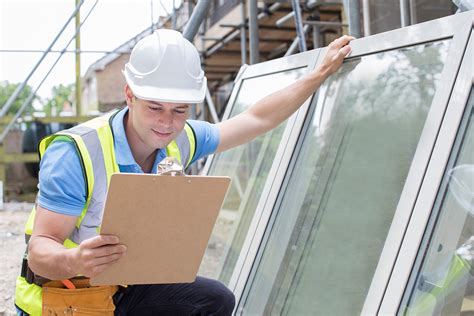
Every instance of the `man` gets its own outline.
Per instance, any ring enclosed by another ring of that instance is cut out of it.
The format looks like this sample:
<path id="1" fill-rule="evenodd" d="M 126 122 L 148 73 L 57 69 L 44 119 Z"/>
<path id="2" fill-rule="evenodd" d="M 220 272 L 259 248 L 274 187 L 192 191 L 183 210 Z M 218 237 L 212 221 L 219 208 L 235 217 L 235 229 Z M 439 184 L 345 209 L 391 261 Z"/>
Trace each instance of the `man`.
<path id="1" fill-rule="evenodd" d="M 178 32 L 170 30 L 159 30 L 137 43 L 124 70 L 126 80 L 125 93 L 127 108 L 90 121 L 42 140 L 39 147 L 41 158 L 39 180 L 40 184 L 37 203 L 26 229 L 27 234 L 31 234 L 28 245 L 28 260 L 17 282 L 16 305 L 20 313 L 40 314 L 43 278 L 54 280 L 71 279 L 78 275 L 90 277 L 98 274 L 125 255 L 126 249 L 116 236 L 98 235 L 108 180 L 113 172 L 156 173 L 157 165 L 166 156 L 175 157 L 185 166 L 204 156 L 243 144 L 279 125 L 301 106 L 326 78 L 337 70 L 350 52 L 348 44 L 353 38 L 345 35 L 331 43 L 323 62 L 316 70 L 288 87 L 264 98 L 241 114 L 218 124 L 187 120 L 191 104 L 203 102 L 207 85 L 197 50 Z M 166 314 L 175 315 L 230 315 L 234 307 L 234 295 L 219 281 L 198 277 L 195 282 L 188 284 L 138 285 L 121 288 L 114 296 L 115 314 L 146 315 Z"/>

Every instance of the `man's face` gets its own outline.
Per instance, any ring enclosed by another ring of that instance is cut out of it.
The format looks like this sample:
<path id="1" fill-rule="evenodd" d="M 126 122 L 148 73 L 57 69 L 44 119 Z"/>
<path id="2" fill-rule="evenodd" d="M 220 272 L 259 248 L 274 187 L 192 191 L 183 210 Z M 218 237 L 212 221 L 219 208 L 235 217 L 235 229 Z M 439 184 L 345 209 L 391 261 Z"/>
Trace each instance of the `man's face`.
<path id="1" fill-rule="evenodd" d="M 140 99 L 132 97 L 129 106 L 130 110 L 129 119 L 132 119 L 134 129 L 141 142 L 153 149 L 161 148 L 165 148 L 170 142 L 176 138 L 183 129 L 188 116 L 189 108 L 189 104 L 177 103 L 159 102 Z"/>

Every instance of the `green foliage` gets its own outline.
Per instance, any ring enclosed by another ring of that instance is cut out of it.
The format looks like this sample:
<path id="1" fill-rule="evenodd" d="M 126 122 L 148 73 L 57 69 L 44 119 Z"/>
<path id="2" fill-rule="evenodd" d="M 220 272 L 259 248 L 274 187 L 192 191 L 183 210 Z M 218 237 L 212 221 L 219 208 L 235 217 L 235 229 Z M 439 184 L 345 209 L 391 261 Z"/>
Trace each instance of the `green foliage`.
<path id="1" fill-rule="evenodd" d="M 57 113 L 61 112 L 65 106 L 72 106 L 75 94 L 75 85 L 76 84 L 72 83 L 67 85 L 60 84 L 52 88 L 52 97 L 47 100 L 44 106 L 44 112 L 48 115 L 52 115 L 52 112 Z"/>
<path id="2" fill-rule="evenodd" d="M 9 98 L 20 84 L 21 83 L 10 83 L 7 81 L 0 81 L 0 107 L 3 107 L 5 105 Z M 12 105 L 7 113 L 8 115 L 14 115 L 26 100 L 33 91 L 33 87 L 26 85 Z M 27 106 L 24 113 L 29 113 L 33 112 L 33 108 L 31 106 Z M 38 98 L 36 96 L 31 100 L 33 101 Z"/>

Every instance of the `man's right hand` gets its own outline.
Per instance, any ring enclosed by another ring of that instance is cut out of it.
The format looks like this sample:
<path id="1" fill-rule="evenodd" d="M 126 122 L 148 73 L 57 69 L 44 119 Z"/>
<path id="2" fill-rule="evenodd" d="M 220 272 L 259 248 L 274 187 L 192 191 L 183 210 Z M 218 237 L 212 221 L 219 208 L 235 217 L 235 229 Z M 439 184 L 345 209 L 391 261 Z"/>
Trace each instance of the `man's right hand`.
<path id="1" fill-rule="evenodd" d="M 116 261 L 125 255 L 126 248 L 125 245 L 119 245 L 119 237 L 108 235 L 100 235 L 83 241 L 78 248 L 67 249 L 63 244 L 66 239 L 70 236 L 75 228 L 77 221 L 77 217 L 67 215 L 54 212 L 37 205 L 33 233 L 28 244 L 28 264 L 32 271 L 36 274 L 52 280 L 59 280 L 71 278 L 78 275 L 90 276 L 94 276 L 101 272 Z"/>
<path id="2" fill-rule="evenodd" d="M 109 235 L 100 235 L 86 240 L 81 243 L 78 248 L 71 249 L 71 253 L 69 266 L 73 268 L 74 272 L 83 276 L 92 277 L 99 274 L 112 264 L 124 256 L 126 252 L 126 246 L 119 243 L 119 239 L 117 236 Z"/>

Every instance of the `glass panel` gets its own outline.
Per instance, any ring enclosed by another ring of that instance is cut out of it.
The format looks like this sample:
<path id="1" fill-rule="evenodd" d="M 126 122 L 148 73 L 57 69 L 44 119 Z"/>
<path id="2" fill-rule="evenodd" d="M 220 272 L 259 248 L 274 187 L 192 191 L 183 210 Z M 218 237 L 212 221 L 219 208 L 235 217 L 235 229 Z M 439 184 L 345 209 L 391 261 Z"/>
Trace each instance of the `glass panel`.
<path id="1" fill-rule="evenodd" d="M 400 1 L 374 0 L 368 2 L 370 17 L 370 34 L 376 34 L 396 29 L 401 27 L 400 6 Z"/>
<path id="2" fill-rule="evenodd" d="M 223 283 L 228 283 L 232 273 L 253 216 L 286 125 L 286 121 L 275 129 L 247 144 L 216 155 L 209 171 L 209 175 L 226 175 L 232 178 L 231 186 L 225 200 L 212 235 L 202 266 L 206 267 L 206 271 L 200 271 L 201 274 L 220 279 Z M 230 116 L 234 116 L 244 111 L 250 106 L 265 96 L 274 92 L 292 83 L 306 72 L 305 68 L 297 68 L 291 70 L 258 77 L 254 77 L 243 81 Z"/>
<path id="3" fill-rule="evenodd" d="M 355 315 L 360 313 L 391 223 L 425 121 L 436 89 L 447 53 L 449 40 L 364 56 L 346 62 L 338 74 L 322 87 L 317 104 L 308 124 L 299 153 L 285 189 L 280 195 L 268 227 L 244 293 L 243 313 L 253 315 L 287 314 L 292 315 Z"/>
<path id="4" fill-rule="evenodd" d="M 436 19 L 454 14 L 458 9 L 453 0 L 432 0 L 428 1 L 424 0 L 412 0 L 410 5 L 412 13 L 411 15 L 413 20 L 412 19 L 411 24 L 415 24 L 424 22 Z"/>
<path id="5" fill-rule="evenodd" d="M 410 286 L 407 292 L 410 297 L 408 305 L 403 308 L 406 315 L 474 315 L 474 307 L 474 196 L 474 114 L 473 110 L 474 100 L 474 92 L 471 90 L 471 95 L 461 127 L 451 155 L 433 211 L 431 219 L 416 263 L 412 278 L 416 279 L 414 286 Z"/>

